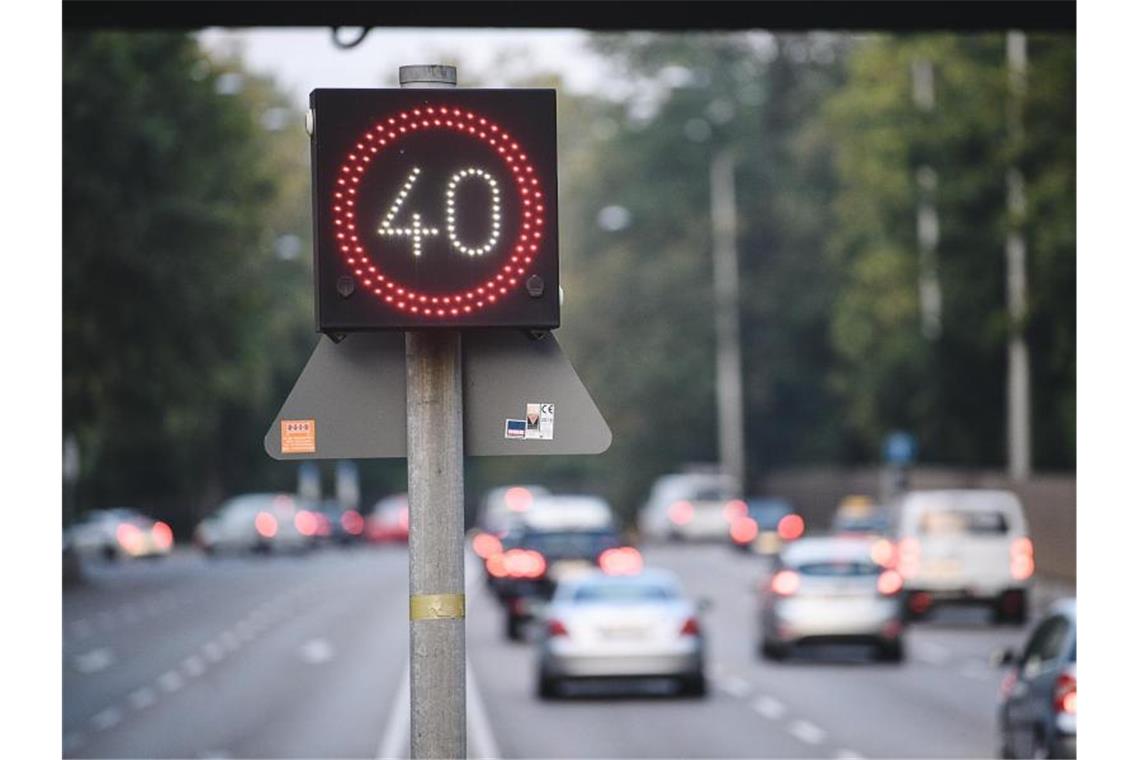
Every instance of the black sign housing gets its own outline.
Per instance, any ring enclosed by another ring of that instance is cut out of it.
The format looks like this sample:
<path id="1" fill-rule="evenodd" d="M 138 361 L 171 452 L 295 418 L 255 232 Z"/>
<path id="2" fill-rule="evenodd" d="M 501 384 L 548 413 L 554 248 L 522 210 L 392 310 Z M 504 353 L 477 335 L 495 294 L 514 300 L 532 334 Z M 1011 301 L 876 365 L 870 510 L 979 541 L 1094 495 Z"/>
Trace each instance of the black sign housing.
<path id="1" fill-rule="evenodd" d="M 496 327 L 552 329 L 560 325 L 555 90 L 463 89 L 317 89 L 309 96 L 315 119 L 312 146 L 316 311 L 318 331 L 335 334 L 361 330 Z"/>

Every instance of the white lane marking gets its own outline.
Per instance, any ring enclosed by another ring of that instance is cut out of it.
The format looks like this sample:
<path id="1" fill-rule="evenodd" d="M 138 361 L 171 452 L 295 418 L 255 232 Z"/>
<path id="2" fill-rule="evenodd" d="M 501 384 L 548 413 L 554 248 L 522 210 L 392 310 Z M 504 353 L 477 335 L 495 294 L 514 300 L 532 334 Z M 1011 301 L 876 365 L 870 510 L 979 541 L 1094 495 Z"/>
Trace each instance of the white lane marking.
<path id="1" fill-rule="evenodd" d="M 62 748 L 65 754 L 76 751 L 84 743 L 84 736 L 78 732 L 70 732 L 63 735 Z"/>
<path id="2" fill-rule="evenodd" d="M 86 674 L 92 674 L 104 670 L 114 664 L 115 660 L 114 654 L 109 648 L 101 647 L 75 656 L 73 659 L 75 669 L 81 673 Z"/>
<path id="3" fill-rule="evenodd" d="M 858 753 L 848 749 L 840 749 L 832 756 L 837 760 L 863 760 L 863 756 Z"/>
<path id="4" fill-rule="evenodd" d="M 470 757 L 485 760 L 492 760 L 503 757 L 487 716 L 481 693 L 478 687 L 472 667 L 469 660 L 466 664 L 467 698 L 467 727 L 471 745 L 468 749 Z"/>
<path id="5" fill-rule="evenodd" d="M 159 686 L 164 690 L 168 692 L 175 692 L 182 688 L 184 684 L 182 677 L 178 672 L 173 670 L 165 673 L 157 679 Z"/>
<path id="6" fill-rule="evenodd" d="M 182 662 L 182 668 L 186 675 L 192 678 L 201 675 L 205 670 L 205 665 L 201 658 L 195 655 L 191 655 Z"/>
<path id="7" fill-rule="evenodd" d="M 806 720 L 797 720 L 790 725 L 788 729 L 791 734 L 805 743 L 814 745 L 819 744 L 825 739 L 825 733 L 822 729 Z"/>
<path id="8" fill-rule="evenodd" d="M 750 694 L 752 689 L 751 685 L 744 679 L 738 676 L 728 676 L 720 681 L 719 685 L 721 689 L 731 696 L 738 698 L 743 698 Z"/>
<path id="9" fill-rule="evenodd" d="M 220 639 L 221 645 L 227 650 L 231 652 L 236 651 L 240 646 L 240 642 L 235 634 L 231 631 L 227 630 L 221 634 Z"/>
<path id="10" fill-rule="evenodd" d="M 753 701 L 751 705 L 752 709 L 764 717 L 773 720 L 777 720 L 783 717 L 786 713 L 786 707 L 779 701 L 771 696 L 763 695 Z"/>
<path id="11" fill-rule="evenodd" d="M 932 642 L 918 642 L 913 647 L 914 654 L 920 660 L 931 664 L 940 665 L 946 663 L 950 658 L 952 653 L 948 648 Z"/>
<path id="12" fill-rule="evenodd" d="M 302 660 L 309 664 L 320 664 L 328 661 L 332 659 L 334 655 L 334 650 L 329 641 L 323 638 L 316 638 L 306 642 L 300 649 L 300 655 Z"/>
<path id="13" fill-rule="evenodd" d="M 110 707 L 96 714 L 91 720 L 92 726 L 99 731 L 103 731 L 111 728 L 118 724 L 122 719 L 122 714 L 120 709 L 116 707 Z"/>
<path id="14" fill-rule="evenodd" d="M 222 645 L 216 641 L 210 641 L 202 646 L 202 651 L 207 660 L 213 663 L 221 662 L 225 655 L 225 651 Z"/>
<path id="15" fill-rule="evenodd" d="M 128 699 L 133 708 L 137 710 L 141 710 L 152 705 L 157 701 L 157 697 L 153 689 L 149 687 L 141 687 L 130 694 Z"/>
<path id="16" fill-rule="evenodd" d="M 399 689 L 396 695 L 378 748 L 376 757 L 381 759 L 398 758 L 403 758 L 410 748 L 409 744 L 410 732 L 410 662 L 405 667 L 400 683 Z"/>

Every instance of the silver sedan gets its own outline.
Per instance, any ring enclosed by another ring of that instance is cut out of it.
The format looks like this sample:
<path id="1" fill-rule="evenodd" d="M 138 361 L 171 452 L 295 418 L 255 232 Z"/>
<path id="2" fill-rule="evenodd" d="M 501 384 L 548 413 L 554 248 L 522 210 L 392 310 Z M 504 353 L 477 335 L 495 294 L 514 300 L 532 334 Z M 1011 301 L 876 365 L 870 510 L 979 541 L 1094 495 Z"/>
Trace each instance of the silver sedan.
<path id="1" fill-rule="evenodd" d="M 876 539 L 837 537 L 803 538 L 782 551 L 761 591 L 760 607 L 761 655 L 771 659 L 779 659 L 787 655 L 794 645 L 810 643 L 862 643 L 874 646 L 879 660 L 900 662 L 904 655 L 901 598 L 902 578 L 896 571 L 877 562 Z"/>
<path id="2" fill-rule="evenodd" d="M 647 678 L 668 677 L 676 680 L 683 694 L 702 697 L 705 693 L 704 658 L 705 645 L 698 614 L 698 605 L 684 597 L 679 583 L 673 574 L 659 570 L 645 570 L 630 575 L 608 575 L 599 571 L 560 583 L 547 610 L 538 650 L 537 693 L 542 699 L 557 696 L 564 681 L 582 678 Z"/>

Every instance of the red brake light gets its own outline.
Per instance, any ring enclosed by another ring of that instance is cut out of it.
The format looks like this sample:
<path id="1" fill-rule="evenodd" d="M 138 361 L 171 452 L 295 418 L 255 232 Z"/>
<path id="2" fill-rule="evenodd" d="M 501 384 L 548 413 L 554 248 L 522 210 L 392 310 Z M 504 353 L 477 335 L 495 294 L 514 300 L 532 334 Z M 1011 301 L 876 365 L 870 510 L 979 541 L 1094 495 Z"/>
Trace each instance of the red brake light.
<path id="1" fill-rule="evenodd" d="M 502 552 L 496 552 L 485 559 L 485 565 L 488 573 L 495 578 L 502 578 L 507 576 L 508 572 L 506 568 L 505 557 Z"/>
<path id="2" fill-rule="evenodd" d="M 255 528 L 258 534 L 264 538 L 271 538 L 275 536 L 277 532 L 277 520 L 271 513 L 264 511 L 260 511 L 255 518 Z"/>
<path id="3" fill-rule="evenodd" d="M 747 504 L 743 501 L 738 499 L 734 499 L 727 502 L 723 509 L 723 514 L 726 520 L 731 523 L 741 517 L 747 515 Z"/>
<path id="4" fill-rule="evenodd" d="M 1010 573 L 1014 580 L 1025 580 L 1032 576 L 1035 568 L 1033 544 L 1028 537 L 1019 537 L 1010 544 Z"/>
<path id="5" fill-rule="evenodd" d="M 789 596 L 795 593 L 799 589 L 800 583 L 800 576 L 794 571 L 785 569 L 780 571 L 773 576 L 771 583 L 771 591 L 776 594 L 782 596 Z"/>
<path id="6" fill-rule="evenodd" d="M 543 555 L 537 551 L 519 548 L 513 548 L 502 554 L 503 567 L 506 575 L 514 578 L 533 579 L 542 577 L 546 570 L 546 561 Z"/>
<path id="7" fill-rule="evenodd" d="M 874 562 L 882 567 L 893 568 L 897 563 L 895 555 L 895 548 L 891 541 L 884 538 L 875 541 L 872 545 L 870 551 L 871 557 Z"/>
<path id="8" fill-rule="evenodd" d="M 135 524 L 124 522 L 118 525 L 116 529 L 116 539 L 123 549 L 129 553 L 134 554 L 140 550 L 141 536 L 141 531 Z"/>
<path id="9" fill-rule="evenodd" d="M 676 525 L 684 525 L 690 522 L 693 518 L 694 509 L 692 504 L 684 499 L 671 504 L 668 510 L 669 519 Z"/>
<path id="10" fill-rule="evenodd" d="M 621 547 L 604 550 L 598 557 L 598 564 L 602 571 L 610 575 L 634 575 L 642 571 L 643 565 L 643 560 L 639 551 L 633 547 Z"/>
<path id="11" fill-rule="evenodd" d="M 1053 704 L 1055 712 L 1075 715 L 1077 698 L 1076 677 L 1072 672 L 1064 672 L 1058 676 L 1054 688 Z"/>
<path id="12" fill-rule="evenodd" d="M 680 636 L 696 636 L 700 635 L 700 628 L 699 623 L 696 617 L 688 617 L 685 621 L 680 631 Z"/>
<path id="13" fill-rule="evenodd" d="M 900 574 L 893 570 L 889 569 L 879 575 L 877 585 L 877 589 L 879 593 L 885 596 L 890 596 L 898 593 L 903 588 L 903 580 Z"/>
<path id="14" fill-rule="evenodd" d="M 559 620 L 555 619 L 550 619 L 547 624 L 547 634 L 552 637 L 565 636 L 569 636 L 568 631 L 563 623 Z"/>
<path id="15" fill-rule="evenodd" d="M 910 578 L 916 575 L 918 571 L 921 552 L 920 544 L 914 537 L 909 537 L 901 540 L 898 544 L 897 566 L 899 571 L 903 578 Z"/>
<path id="16" fill-rule="evenodd" d="M 509 510 L 513 512 L 525 512 L 530 508 L 533 502 L 533 496 L 529 489 L 519 486 L 508 488 L 504 495 L 504 501 Z"/>
<path id="17" fill-rule="evenodd" d="M 805 527 L 804 519 L 796 514 L 788 514 L 781 518 L 777 525 L 777 532 L 781 539 L 788 541 L 794 540 L 803 535 Z"/>
<path id="18" fill-rule="evenodd" d="M 299 510 L 294 518 L 294 525 L 297 531 L 302 535 L 307 537 L 315 534 L 318 527 L 318 521 L 314 514 L 307 510 Z"/>
<path id="19" fill-rule="evenodd" d="M 355 510 L 348 510 L 341 514 L 340 522 L 344 530 L 350 534 L 355 535 L 359 535 L 363 532 L 364 526 L 364 520 L 360 513 Z"/>
<path id="20" fill-rule="evenodd" d="M 502 545 L 500 539 L 494 535 L 489 533 L 480 533 L 473 538 L 472 545 L 474 553 L 482 559 L 486 559 L 493 555 L 502 551 Z"/>
<path id="21" fill-rule="evenodd" d="M 173 536 L 171 528 L 165 522 L 157 521 L 152 527 L 152 534 L 157 545 L 164 549 L 169 548 L 173 542 Z"/>
<path id="22" fill-rule="evenodd" d="M 398 524 L 401 530 L 408 530 L 409 526 L 409 506 L 403 506 L 398 515 Z"/>
<path id="23" fill-rule="evenodd" d="M 748 516 L 742 516 L 733 521 L 730 528 L 730 536 L 735 543 L 743 545 L 749 543 L 755 539 L 759 531 L 758 523 L 752 518 Z"/>

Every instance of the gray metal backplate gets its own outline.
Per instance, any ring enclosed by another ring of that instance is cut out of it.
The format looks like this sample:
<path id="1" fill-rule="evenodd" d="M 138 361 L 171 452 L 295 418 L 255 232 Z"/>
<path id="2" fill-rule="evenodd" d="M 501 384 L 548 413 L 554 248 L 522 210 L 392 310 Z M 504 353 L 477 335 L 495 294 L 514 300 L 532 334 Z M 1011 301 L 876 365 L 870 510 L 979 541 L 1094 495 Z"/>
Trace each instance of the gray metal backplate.
<path id="1" fill-rule="evenodd" d="M 464 449 L 468 456 L 595 454 L 607 450 L 613 438 L 610 429 L 552 334 L 535 341 L 518 331 L 490 331 L 463 335 Z M 338 344 L 323 335 L 263 441 L 269 456 L 279 460 L 393 458 L 406 457 L 406 394 L 404 334 L 400 333 L 352 333 Z M 551 403 L 555 405 L 553 440 L 506 439 L 505 419 L 524 419 L 527 403 Z M 281 453 L 281 420 L 316 420 L 316 453 L 299 454 Z"/>

